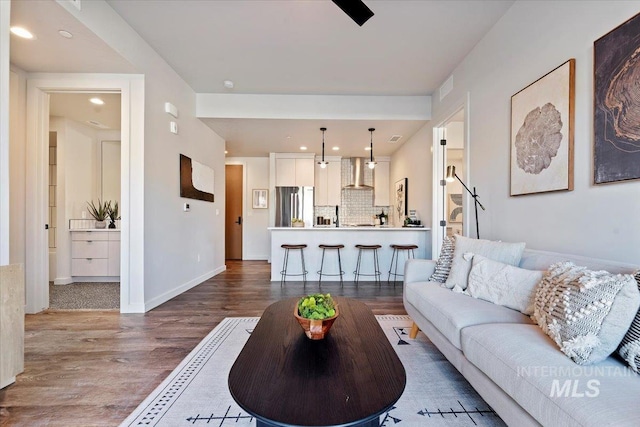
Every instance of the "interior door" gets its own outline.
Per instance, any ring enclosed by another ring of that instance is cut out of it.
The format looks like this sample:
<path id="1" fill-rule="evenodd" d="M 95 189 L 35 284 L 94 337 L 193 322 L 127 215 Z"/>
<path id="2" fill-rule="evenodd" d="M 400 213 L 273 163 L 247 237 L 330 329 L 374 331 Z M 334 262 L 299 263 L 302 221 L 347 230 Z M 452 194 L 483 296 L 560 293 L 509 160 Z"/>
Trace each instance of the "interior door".
<path id="1" fill-rule="evenodd" d="M 226 188 L 225 215 L 225 259 L 242 260 L 243 208 L 243 165 L 225 165 Z"/>

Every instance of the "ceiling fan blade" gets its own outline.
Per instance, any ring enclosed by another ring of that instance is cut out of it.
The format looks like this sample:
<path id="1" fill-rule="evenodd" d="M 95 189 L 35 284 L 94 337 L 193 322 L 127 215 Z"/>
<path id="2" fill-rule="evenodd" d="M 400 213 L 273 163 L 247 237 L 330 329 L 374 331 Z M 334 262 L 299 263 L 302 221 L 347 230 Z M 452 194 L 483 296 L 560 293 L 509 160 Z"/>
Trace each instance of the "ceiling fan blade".
<path id="1" fill-rule="evenodd" d="M 351 18 L 361 27 L 367 20 L 371 18 L 374 14 L 361 0 L 331 0 L 339 7 Z"/>

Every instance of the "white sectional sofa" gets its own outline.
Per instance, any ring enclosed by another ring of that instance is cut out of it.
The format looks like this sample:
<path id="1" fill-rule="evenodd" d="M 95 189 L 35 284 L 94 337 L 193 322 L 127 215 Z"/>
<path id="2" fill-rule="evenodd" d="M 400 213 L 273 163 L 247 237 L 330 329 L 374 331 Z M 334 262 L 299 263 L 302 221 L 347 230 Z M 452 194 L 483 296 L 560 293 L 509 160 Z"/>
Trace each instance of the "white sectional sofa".
<path id="1" fill-rule="evenodd" d="M 548 426 L 640 426 L 640 376 L 629 369 L 621 359 L 612 355 L 602 362 L 591 365 L 578 365 L 562 353 L 555 343 L 528 317 L 514 310 L 452 291 L 428 280 L 435 268 L 435 261 L 417 259 L 406 262 L 403 298 L 406 310 L 416 324 L 509 426 L 543 425 Z M 519 266 L 526 269 L 545 270 L 554 262 L 569 261 L 597 270 L 602 269 L 614 273 L 629 273 L 638 267 L 569 255 L 529 250 L 525 250 Z"/>

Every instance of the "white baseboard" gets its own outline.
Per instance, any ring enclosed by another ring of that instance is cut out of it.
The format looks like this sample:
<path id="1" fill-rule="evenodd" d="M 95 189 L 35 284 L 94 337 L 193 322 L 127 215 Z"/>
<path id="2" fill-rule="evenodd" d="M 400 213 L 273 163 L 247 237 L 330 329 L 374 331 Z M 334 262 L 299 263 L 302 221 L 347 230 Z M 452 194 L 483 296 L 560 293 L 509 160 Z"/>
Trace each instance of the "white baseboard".
<path id="1" fill-rule="evenodd" d="M 269 255 L 267 254 L 262 255 L 258 254 L 251 254 L 253 255 L 248 255 L 244 257 L 243 256 L 243 260 L 254 260 L 267 261 L 269 257 Z"/>
<path id="2" fill-rule="evenodd" d="M 0 382 L 0 389 L 1 389 L 11 384 L 15 383 L 16 379 L 16 377 L 14 376 L 10 378 L 7 378 L 4 382 Z"/>
<path id="3" fill-rule="evenodd" d="M 145 308 L 144 304 L 136 304 L 122 305 L 121 303 L 120 313 L 125 314 L 141 313 L 145 313 Z"/>
<path id="4" fill-rule="evenodd" d="M 215 269 L 187 282 L 182 285 L 148 301 L 145 302 L 144 307 L 144 312 L 149 311 L 158 306 L 194 287 L 226 270 L 226 266 L 224 265 Z"/>
<path id="5" fill-rule="evenodd" d="M 54 279 L 54 285 L 67 285 L 73 283 L 73 279 L 70 277 L 61 277 L 63 278 L 58 278 Z"/>

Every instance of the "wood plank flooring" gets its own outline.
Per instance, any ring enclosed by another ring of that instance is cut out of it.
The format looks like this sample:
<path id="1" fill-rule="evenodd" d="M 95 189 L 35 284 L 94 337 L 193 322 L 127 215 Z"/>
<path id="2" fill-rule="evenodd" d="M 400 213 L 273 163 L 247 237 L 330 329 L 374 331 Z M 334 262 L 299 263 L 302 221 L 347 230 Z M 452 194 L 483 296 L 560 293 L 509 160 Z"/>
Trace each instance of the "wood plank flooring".
<path id="1" fill-rule="evenodd" d="M 122 315 L 116 312 L 48 312 L 26 316 L 25 355 L 25 372 L 19 375 L 15 384 L 0 390 L 0 426 L 117 426 L 168 375 L 189 352 L 225 317 L 259 316 L 269 304 L 284 298 L 318 291 L 318 282 L 308 282 L 305 288 L 301 282 L 288 282 L 281 288 L 279 282 L 269 282 L 269 264 L 261 261 L 227 261 L 227 271 L 213 278 L 143 315 Z M 337 281 L 322 284 L 322 291 L 363 301 L 377 314 L 406 314 L 402 304 L 402 286 L 383 283 L 379 286 L 372 282 L 361 282 L 357 288 L 353 282 L 345 282 L 342 289 Z"/>

